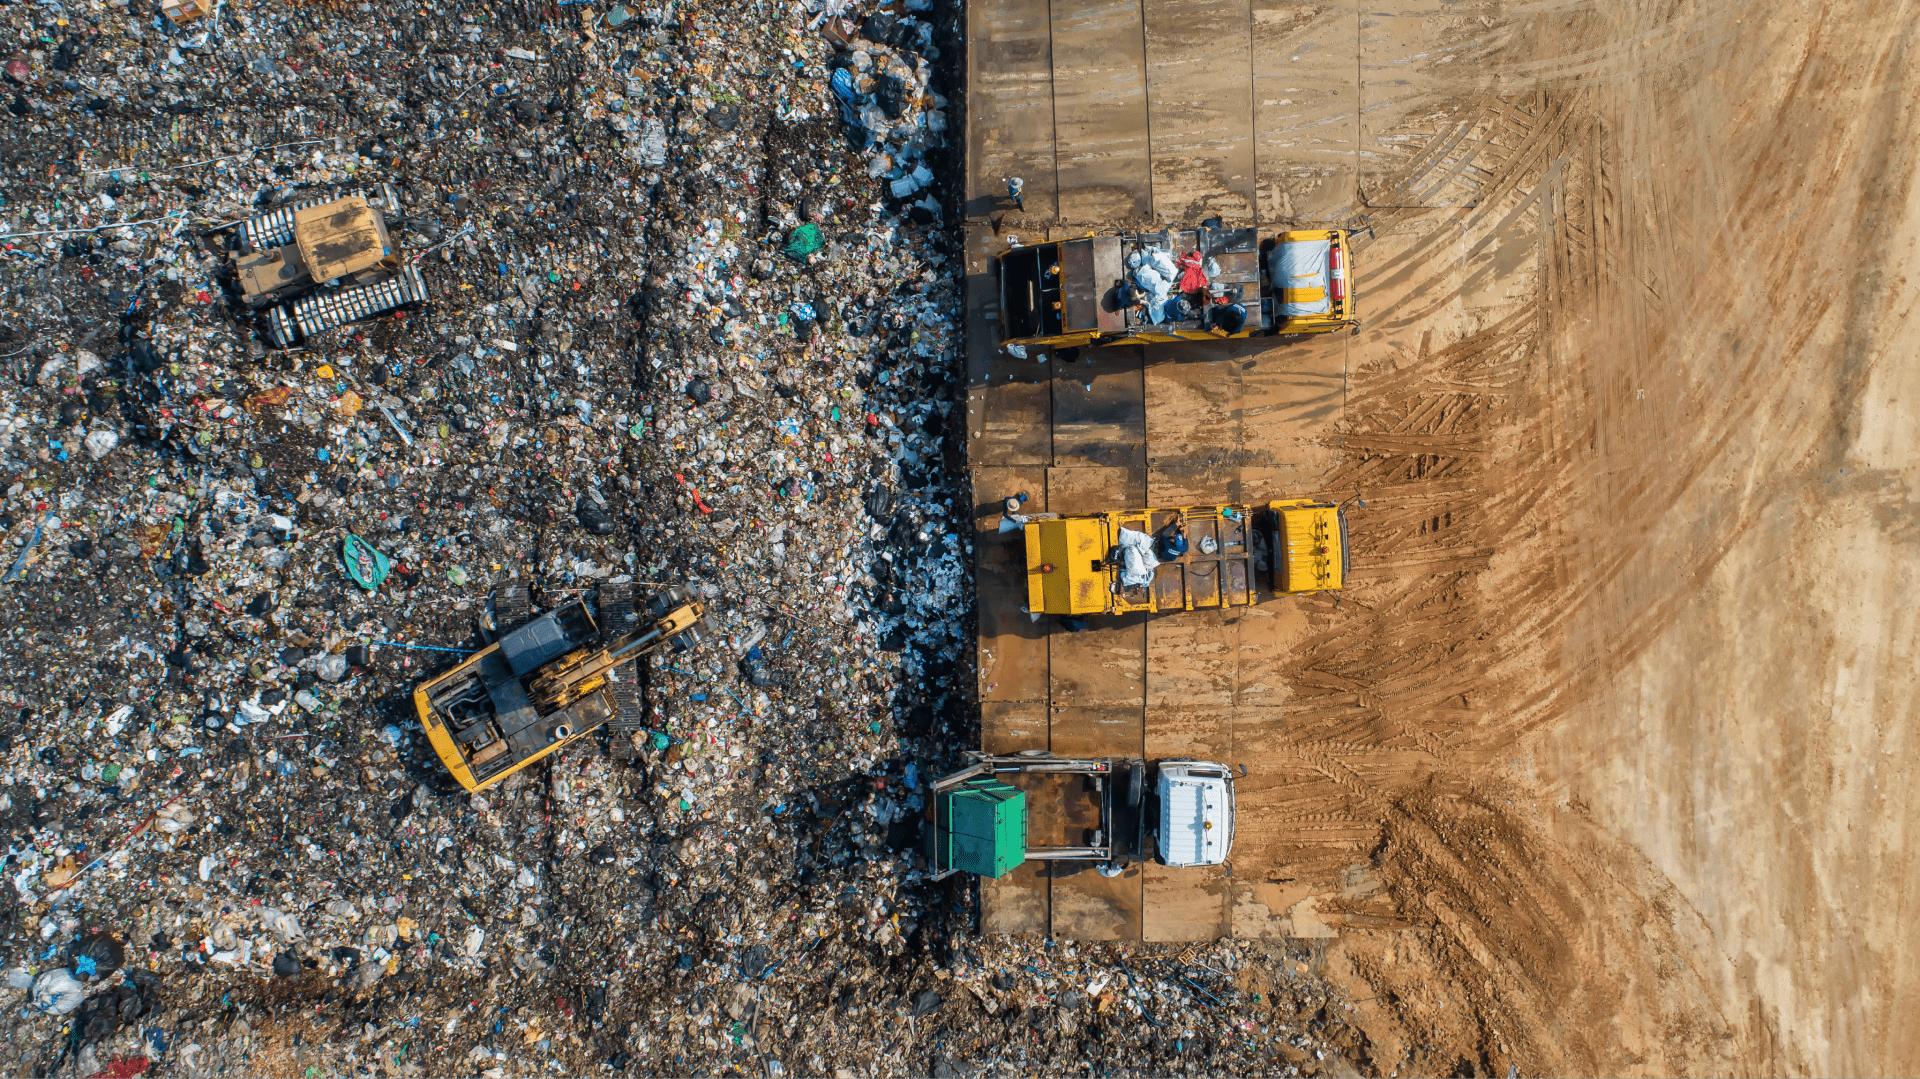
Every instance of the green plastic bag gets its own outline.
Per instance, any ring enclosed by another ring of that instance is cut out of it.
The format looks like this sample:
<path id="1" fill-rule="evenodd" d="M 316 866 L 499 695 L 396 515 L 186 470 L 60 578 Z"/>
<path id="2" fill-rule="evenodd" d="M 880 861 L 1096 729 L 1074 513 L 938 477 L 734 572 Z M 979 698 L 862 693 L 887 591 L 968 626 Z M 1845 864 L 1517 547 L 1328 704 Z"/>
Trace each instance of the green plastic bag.
<path id="1" fill-rule="evenodd" d="M 341 555 L 347 574 L 364 589 L 370 591 L 377 589 L 389 574 L 391 565 L 389 559 L 369 542 L 349 532 L 344 539 Z"/>
<path id="2" fill-rule="evenodd" d="M 783 251 L 788 257 L 798 260 L 802 260 L 820 249 L 824 242 L 819 227 L 812 223 L 805 223 L 792 230 L 789 240 Z"/>

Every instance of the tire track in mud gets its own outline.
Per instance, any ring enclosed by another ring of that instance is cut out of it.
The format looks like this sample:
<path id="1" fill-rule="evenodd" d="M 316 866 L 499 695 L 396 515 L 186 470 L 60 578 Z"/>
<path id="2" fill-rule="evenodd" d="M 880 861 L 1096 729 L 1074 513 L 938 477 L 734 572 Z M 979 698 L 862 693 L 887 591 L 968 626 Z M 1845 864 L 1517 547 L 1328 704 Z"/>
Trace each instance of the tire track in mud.
<path id="1" fill-rule="evenodd" d="M 1300 736 L 1290 748 L 1305 768 L 1338 792 L 1336 818 L 1377 822 L 1375 857 L 1393 901 L 1389 917 L 1413 920 L 1425 962 L 1374 975 L 1382 995 L 1414 994 L 1421 979 L 1436 973 L 1472 1004 L 1468 1016 L 1436 1024 L 1433 1012 L 1405 1012 L 1410 1038 L 1477 1070 L 1493 1071 L 1496 1057 L 1550 1070 L 1587 1070 L 1618 1057 L 1599 999 L 1577 990 L 1607 982 L 1594 974 L 1594 939 L 1624 932 L 1616 908 L 1642 911 L 1654 937 L 1654 968 L 1684 967 L 1686 950 L 1670 894 L 1658 904 L 1620 888 L 1608 865 L 1634 856 L 1616 849 L 1567 851 L 1488 802 L 1474 772 L 1527 729 L 1496 687 L 1519 667 L 1553 667 L 1535 643 L 1563 634 L 1582 587 L 1570 584 L 1563 556 L 1541 549 L 1501 575 L 1503 594 L 1490 601 L 1483 589 L 1494 558 L 1540 536 L 1540 509 L 1578 487 L 1573 463 L 1593 440 L 1592 421 L 1544 407 L 1542 397 L 1565 388 L 1554 339 L 1564 322 L 1623 285 L 1658 296 L 1667 284 L 1641 270 L 1646 234 L 1659 230 L 1658 214 L 1631 230 L 1611 181 L 1607 131 L 1576 94 L 1481 100 L 1390 188 L 1418 198 L 1376 210 L 1376 229 L 1424 227 L 1426 232 L 1364 273 L 1367 294 L 1397 294 L 1371 321 L 1391 332 L 1421 326 L 1514 269 L 1497 259 L 1517 243 L 1530 245 L 1531 284 L 1501 314 L 1437 349 L 1428 328 L 1416 352 L 1356 374 L 1339 448 L 1345 459 L 1324 482 L 1328 498 L 1363 492 L 1370 505 L 1354 514 L 1355 604 L 1310 606 L 1312 626 L 1288 668 L 1287 728 Z M 1666 1060 L 1727 1060 L 1731 1025 L 1711 1006 L 1662 1006 Z M 1425 276 L 1453 250 L 1466 272 Z M 1418 767 L 1379 759 L 1410 749 L 1429 760 Z M 1676 1030 L 1703 1041 L 1697 1050 L 1672 1045 Z M 1696 969 L 1689 982 L 1703 1001 L 1708 979 Z"/>
<path id="2" fill-rule="evenodd" d="M 1779 1047 L 1762 1012 L 1718 1004 L 1723 962 L 1701 917 L 1645 858 L 1593 827 L 1578 846 L 1558 845 L 1475 786 L 1474 769 L 1526 734 L 1556 720 L 1668 633 L 1704 580 L 1777 499 L 1777 487 L 1747 479 L 1848 441 L 1822 431 L 1816 410 L 1795 400 L 1794 361 L 1837 337 L 1846 355 L 1866 356 L 1875 291 L 1833 295 L 1812 281 L 1876 259 L 1857 239 L 1819 254 L 1781 242 L 1780 205 L 1803 221 L 1881 219 L 1905 196 L 1904 186 L 1840 178 L 1813 191 L 1798 182 L 1808 151 L 1786 128 L 1828 126 L 1841 133 L 1821 159 L 1846 161 L 1845 144 L 1866 147 L 1853 176 L 1880 175 L 1899 132 L 1885 110 L 1850 117 L 1833 84 L 1846 69 L 1808 62 L 1782 101 L 1758 101 L 1734 124 L 1781 128 L 1741 156 L 1682 114 L 1669 126 L 1621 124 L 1620 90 L 1583 84 L 1580 94 L 1490 104 L 1445 130 L 1390 190 L 1408 204 L 1375 207 L 1379 230 L 1445 223 L 1365 270 L 1367 293 L 1401 289 L 1371 323 L 1406 333 L 1487 282 L 1488 266 L 1459 279 L 1420 276 L 1458 246 L 1474 256 L 1524 236 L 1537 241 L 1533 298 L 1436 351 L 1429 329 L 1417 350 L 1355 375 L 1342 464 L 1324 487 L 1335 498 L 1363 489 L 1371 505 L 1355 514 L 1356 589 L 1348 605 L 1309 605 L 1313 627 L 1289 668 L 1288 726 L 1303 739 L 1294 751 L 1349 819 L 1378 821 L 1377 863 L 1397 917 L 1415 920 L 1419 962 L 1360 967 L 1385 998 L 1417 1001 L 1436 977 L 1472 1004 L 1467 1017 L 1415 1006 L 1398 1012 L 1413 1041 L 1438 1047 L 1432 1070 L 1463 1064 L 1489 1072 L 1510 1047 L 1543 1069 L 1777 1070 Z M 1573 668 L 1554 647 L 1575 635 L 1581 618 L 1646 570 L 1645 550 L 1661 550 L 1660 566 Z M 1899 67 L 1906 30 L 1878 43 L 1866 27 L 1822 28 L 1824 52 L 1866 55 L 1868 67 Z M 1667 518 L 1682 492 L 1732 480 L 1713 526 L 1691 532 Z M 1692 281 L 1673 266 L 1676 244 L 1742 270 Z M 1755 321 L 1777 294 L 1815 297 L 1792 318 Z M 1647 445 L 1639 460 L 1595 471 L 1624 435 Z M 1617 32 L 1699 54 L 1696 30 L 1661 34 Z M 1864 359 L 1837 383 L 1835 412 L 1864 384 Z M 1634 166 L 1670 155 L 1696 161 L 1696 175 Z M 1598 68 L 1674 71 L 1660 56 Z M 1708 347 L 1722 353 L 1716 366 L 1696 369 L 1687 358 Z M 1432 759 L 1431 767 L 1391 763 L 1411 749 Z M 1742 436 L 1764 424 L 1780 436 L 1765 444 Z M 1666 13 L 1645 7 L 1631 17 L 1656 24 Z M 1463 202 L 1444 185 L 1478 184 Z"/>

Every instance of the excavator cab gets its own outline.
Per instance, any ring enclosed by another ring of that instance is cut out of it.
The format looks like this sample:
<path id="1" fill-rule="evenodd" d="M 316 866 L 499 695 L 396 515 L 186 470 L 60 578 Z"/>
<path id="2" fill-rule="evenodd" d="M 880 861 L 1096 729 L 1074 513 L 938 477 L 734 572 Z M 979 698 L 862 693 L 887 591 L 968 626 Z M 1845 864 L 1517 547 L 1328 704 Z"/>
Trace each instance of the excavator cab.
<path id="1" fill-rule="evenodd" d="M 419 683 L 414 692 L 417 714 L 445 768 L 466 791 L 480 791 L 611 722 L 624 731 L 638 729 L 642 721 L 637 662 L 662 646 L 684 651 L 703 640 L 709 628 L 704 604 L 679 586 L 655 594 L 636 606 L 628 584 L 602 587 L 592 609 L 583 596 L 516 625 L 502 624 L 499 639 L 447 672 Z M 509 588 L 496 597 L 497 616 L 510 623 L 529 613 L 524 590 Z"/>

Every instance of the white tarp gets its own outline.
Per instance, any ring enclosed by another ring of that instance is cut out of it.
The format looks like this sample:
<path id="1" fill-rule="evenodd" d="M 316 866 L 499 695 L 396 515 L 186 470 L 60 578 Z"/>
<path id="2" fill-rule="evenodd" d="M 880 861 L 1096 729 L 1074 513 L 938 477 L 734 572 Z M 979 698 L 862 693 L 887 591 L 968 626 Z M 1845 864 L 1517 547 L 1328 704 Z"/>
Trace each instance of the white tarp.
<path id="1" fill-rule="evenodd" d="M 1285 242 L 1277 245 L 1271 257 L 1270 278 L 1280 300 L 1279 314 L 1284 318 L 1328 314 L 1331 309 L 1329 270 L 1330 239 Z M 1302 297 L 1290 302 L 1284 290 L 1318 290 L 1318 298 Z"/>
<path id="2" fill-rule="evenodd" d="M 1128 588 L 1150 585 L 1159 562 L 1153 550 L 1153 538 L 1147 533 L 1131 529 L 1121 528 L 1118 537 L 1118 545 L 1121 555 L 1121 583 Z"/>
<path id="3" fill-rule="evenodd" d="M 1164 306 L 1172 295 L 1179 273 L 1169 252 L 1161 248 L 1152 248 L 1133 252 L 1128 261 L 1133 271 L 1133 281 L 1146 295 L 1147 316 L 1150 322 L 1158 324 L 1165 320 Z"/>

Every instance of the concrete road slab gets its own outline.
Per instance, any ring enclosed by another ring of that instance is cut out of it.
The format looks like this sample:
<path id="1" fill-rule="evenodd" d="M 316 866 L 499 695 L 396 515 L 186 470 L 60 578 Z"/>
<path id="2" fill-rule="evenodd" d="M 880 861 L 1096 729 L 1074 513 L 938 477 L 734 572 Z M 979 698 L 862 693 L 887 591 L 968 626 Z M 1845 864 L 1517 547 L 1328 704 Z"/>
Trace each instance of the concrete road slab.
<path id="1" fill-rule="evenodd" d="M 1133 705 L 1091 706 L 1076 704 L 1063 706 L 1056 704 L 1051 711 L 1051 750 L 1059 757 L 1141 756 L 1144 743 L 1144 713 L 1141 707 Z"/>
<path id="2" fill-rule="evenodd" d="M 1150 215 L 1152 195 L 1144 50 L 1140 0 L 1062 0 L 1052 8 L 1054 119 L 1058 167 L 1059 215 L 1063 221 L 1079 224 L 1146 220 Z"/>
<path id="3" fill-rule="evenodd" d="M 1236 760 L 1234 737 L 1235 718 L 1231 710 L 1195 705 L 1176 705 L 1148 710 L 1144 757 L 1149 760 L 1179 759 L 1183 758 L 1231 763 Z"/>
<path id="4" fill-rule="evenodd" d="M 1028 512 L 1044 512 L 1046 505 L 1046 471 L 1041 467 L 980 467 L 972 470 L 973 488 L 980 500 L 975 507 L 976 590 L 978 599 L 977 664 L 981 702 L 1044 701 L 1047 697 L 1047 638 L 1053 623 L 1048 619 L 1034 620 L 1020 609 L 1027 604 L 1025 558 L 1021 532 L 998 532 L 1001 498 L 1023 491 L 1029 493 Z"/>
<path id="5" fill-rule="evenodd" d="M 1222 866 L 1174 868 L 1148 862 L 1142 865 L 1143 881 L 1141 937 L 1149 941 L 1187 941 L 1216 939 L 1229 931 L 1229 881 Z"/>
<path id="6" fill-rule="evenodd" d="M 1041 872 L 1040 863 L 1023 863 L 1005 877 L 981 879 L 981 925 L 983 933 L 996 934 L 1032 933 L 1045 935 L 1049 930 L 1049 881 Z"/>
<path id="7" fill-rule="evenodd" d="M 1189 709 L 1228 710 L 1234 706 L 1239 671 L 1238 622 L 1248 607 L 1169 612 L 1160 615 L 1147 623 L 1147 668 L 1148 690 L 1146 705 L 1152 726 L 1160 724 L 1162 715 Z"/>
<path id="8" fill-rule="evenodd" d="M 1052 932 L 1059 937 L 1078 940 L 1117 940 L 1140 939 L 1142 932 L 1144 871 L 1137 862 L 1117 877 L 1106 877 L 1093 867 L 1051 881 L 1052 907 Z"/>
<path id="9" fill-rule="evenodd" d="M 1144 708 L 1146 617 L 1138 613 L 1121 616 L 1093 616 L 1087 629 L 1079 632 L 1055 632 L 1049 635 L 1050 700 L 1057 705 L 1102 708 L 1129 707 Z"/>
<path id="10" fill-rule="evenodd" d="M 1298 339 L 1276 338 L 1276 346 L 1242 364 L 1239 373 L 1242 442 L 1262 449 L 1261 459 L 1247 463 L 1284 463 L 1289 449 L 1308 446 L 1314 438 L 1328 432 L 1343 412 L 1345 401 L 1351 334 L 1330 334 Z"/>
<path id="11" fill-rule="evenodd" d="M 1154 445 L 1156 463 L 1179 456 L 1185 446 L 1238 445 L 1242 435 L 1239 416 L 1240 372 L 1246 360 L 1228 352 L 1229 345 L 1206 343 L 1184 345 L 1149 345 L 1143 351 L 1143 392 L 1149 416 L 1148 434 Z"/>
<path id="12" fill-rule="evenodd" d="M 1146 422 L 1145 395 L 1140 349 L 1127 347 L 1082 350 L 1082 358 L 1071 362 L 1057 360 L 1046 365 L 1052 378 L 1053 462 L 1056 466 L 1081 465 L 1143 467 L 1146 460 Z"/>
<path id="13" fill-rule="evenodd" d="M 1463 133 L 1458 126 L 1480 112 L 1479 84 L 1470 69 L 1454 62 L 1490 38 L 1466 34 L 1441 43 L 1433 35 L 1434 9 L 1432 4 L 1393 2 L 1369 5 L 1356 21 L 1361 104 L 1357 135 L 1359 185 L 1369 205 L 1381 207 L 1444 206 L 1445 188 L 1431 187 L 1411 198 L 1395 182 L 1431 157 L 1437 165 L 1449 157 L 1449 140 Z"/>
<path id="14" fill-rule="evenodd" d="M 1310 225 L 1344 213 L 1355 205 L 1359 96 L 1357 57 L 1358 16 L 1351 8 L 1319 7 L 1273 0 L 1253 0 L 1251 45 L 1257 196 L 1262 226 Z"/>
<path id="15" fill-rule="evenodd" d="M 969 449 L 971 462 L 982 465 L 1043 465 L 1050 462 L 1053 450 L 1050 417 L 1052 408 L 1050 384 L 1044 376 L 1036 379 L 1031 371 L 1008 369 L 1005 364 L 987 364 L 982 383 L 972 388 L 969 395 L 970 429 L 978 427 Z"/>
<path id="16" fill-rule="evenodd" d="M 1255 224 L 1255 182 L 1250 15 L 1248 0 L 1157 0 L 1143 10 L 1154 219 L 1162 224 L 1192 225 L 1217 214 L 1233 227 Z"/>
<path id="17" fill-rule="evenodd" d="M 1051 33 L 1049 5 L 1046 0 L 980 0 L 968 5 L 968 174 L 967 216 L 1010 215 L 1012 220 L 1051 218 L 1056 214 Z M 1006 196 L 1005 179 L 1016 175 L 1024 180 L 1024 214 L 1015 211 Z"/>
<path id="18" fill-rule="evenodd" d="M 1006 702 L 983 702 L 981 724 L 981 750 L 996 754 L 1011 754 L 1030 749 L 1047 749 L 1049 737 L 1049 715 L 1045 701 L 1028 701 Z"/>
<path id="19" fill-rule="evenodd" d="M 1145 469 L 1136 467 L 1058 467 L 1047 469 L 1048 511 L 1064 514 L 1085 514 L 1125 508 L 1141 508 L 1146 495 Z"/>

